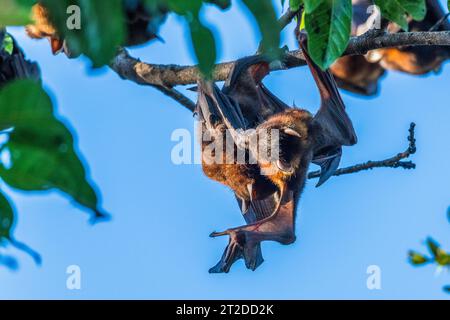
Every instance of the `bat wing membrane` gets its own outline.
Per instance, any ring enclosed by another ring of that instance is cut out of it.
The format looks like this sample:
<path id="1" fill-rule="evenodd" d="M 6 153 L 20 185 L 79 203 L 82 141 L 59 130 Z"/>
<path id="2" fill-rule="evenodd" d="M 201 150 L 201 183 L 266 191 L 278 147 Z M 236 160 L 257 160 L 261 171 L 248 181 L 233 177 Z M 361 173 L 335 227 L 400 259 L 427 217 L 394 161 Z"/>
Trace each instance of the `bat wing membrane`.
<path id="1" fill-rule="evenodd" d="M 338 168 L 342 152 L 342 146 L 350 146 L 357 143 L 357 137 L 351 121 L 346 112 L 344 103 L 337 88 L 336 83 L 330 71 L 322 71 L 312 60 L 309 55 L 306 46 L 307 42 L 305 33 L 299 33 L 299 42 L 305 58 L 320 92 L 321 100 L 321 106 L 314 118 L 313 124 L 315 128 L 315 139 L 313 163 L 321 166 L 321 176 L 317 186 L 319 186 L 331 177 Z"/>

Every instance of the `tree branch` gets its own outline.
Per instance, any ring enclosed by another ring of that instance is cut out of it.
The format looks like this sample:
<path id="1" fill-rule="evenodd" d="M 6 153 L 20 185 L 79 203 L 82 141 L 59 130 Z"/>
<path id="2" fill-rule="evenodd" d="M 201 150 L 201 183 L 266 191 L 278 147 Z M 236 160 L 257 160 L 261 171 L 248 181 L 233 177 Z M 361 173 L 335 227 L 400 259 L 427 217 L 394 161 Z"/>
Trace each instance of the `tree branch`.
<path id="1" fill-rule="evenodd" d="M 394 168 L 415 169 L 416 165 L 411 161 L 402 161 L 403 159 L 407 159 L 416 152 L 415 126 L 415 122 L 410 124 L 408 140 L 409 144 L 408 149 L 405 151 L 385 160 L 377 161 L 369 161 L 365 163 L 352 166 L 345 168 L 340 169 L 335 172 L 334 176 L 337 176 L 354 173 L 371 169 L 385 167 Z M 320 178 L 320 171 L 315 171 L 308 174 L 308 179 Z"/>
<path id="2" fill-rule="evenodd" d="M 109 66 L 123 78 L 130 80 L 142 85 L 161 85 L 169 88 L 179 85 L 187 85 L 196 83 L 199 76 L 199 72 L 196 66 L 189 66 L 150 64 L 142 62 L 130 56 L 126 50 L 122 49 Z M 406 46 L 428 46 L 433 45 L 450 46 L 450 31 L 441 31 L 437 32 L 406 32 L 391 34 L 376 32 L 369 32 L 361 36 L 351 38 L 347 49 L 343 55 L 355 55 L 364 54 L 371 50 L 383 48 Z M 305 65 L 304 57 L 301 50 L 295 50 L 286 53 L 283 59 L 283 63 L 273 64 L 271 66 L 272 70 L 288 69 Z M 213 77 L 215 81 L 225 81 L 229 73 L 235 62 L 235 61 L 217 64 L 213 73 Z"/>
<path id="3" fill-rule="evenodd" d="M 152 86 L 166 95 L 172 98 L 192 112 L 194 112 L 196 106 L 194 102 L 177 90 L 173 88 L 176 85 L 187 84 L 191 84 L 196 82 L 199 75 L 198 69 L 194 66 L 190 67 L 184 67 L 173 65 L 152 65 L 140 62 L 140 60 L 131 57 L 125 49 L 120 49 L 118 54 L 110 66 L 121 78 L 129 80 L 141 85 L 147 85 Z M 297 13 L 288 9 L 278 21 L 279 25 L 280 31 L 286 27 L 290 23 Z M 223 64 L 222 68 L 216 66 L 215 78 L 226 78 L 234 62 Z M 183 78 L 192 79 L 186 83 L 183 83 L 178 80 Z M 154 80 L 149 81 L 150 77 Z"/>
<path id="4" fill-rule="evenodd" d="M 154 87 L 158 90 L 165 94 L 165 95 L 170 97 L 178 102 L 192 112 L 194 112 L 196 107 L 196 104 L 190 99 L 177 90 L 173 88 L 169 88 L 165 86 L 157 85 L 151 85 Z"/>
<path id="5" fill-rule="evenodd" d="M 278 22 L 280 26 L 280 30 L 282 30 L 292 21 L 299 11 L 291 11 L 291 10 L 289 7 L 286 12 L 279 18 Z"/>

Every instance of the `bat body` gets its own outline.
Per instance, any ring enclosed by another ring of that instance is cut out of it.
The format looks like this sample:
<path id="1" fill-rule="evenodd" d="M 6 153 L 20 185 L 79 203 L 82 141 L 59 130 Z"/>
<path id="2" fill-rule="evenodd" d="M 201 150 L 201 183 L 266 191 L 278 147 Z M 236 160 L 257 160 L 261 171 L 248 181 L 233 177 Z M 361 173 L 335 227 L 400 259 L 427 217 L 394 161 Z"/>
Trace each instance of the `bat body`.
<path id="1" fill-rule="evenodd" d="M 394 70 L 415 75 L 420 75 L 439 70 L 443 62 L 450 58 L 450 48 L 443 46 L 404 46 L 406 47 L 380 49 L 374 50 L 363 56 L 348 56 L 340 58 L 331 68 L 340 87 L 353 92 L 366 95 L 372 95 L 377 93 L 380 78 L 383 76 L 385 70 Z M 362 34 L 369 30 L 372 26 L 374 21 L 379 18 L 376 11 L 371 10 L 370 6 L 374 3 L 370 0 L 353 0 L 353 14 L 352 35 L 357 36 Z M 410 31 L 429 31 L 446 14 L 437 0 L 426 0 L 427 10 L 427 14 L 423 21 L 415 21 L 409 17 L 409 27 Z M 389 23 L 386 21 L 381 21 L 381 26 L 386 26 L 388 32 L 394 33 L 401 32 L 400 28 L 394 23 Z M 448 20 L 444 20 L 437 30 L 439 31 L 450 30 L 450 24 Z"/>
<path id="2" fill-rule="evenodd" d="M 132 46 L 141 45 L 156 38 L 159 38 L 157 34 L 158 28 L 165 20 L 167 9 L 156 4 L 151 13 L 140 0 L 123 0 L 124 10 L 126 19 L 127 35 L 126 46 Z M 53 55 L 63 52 L 70 58 L 77 57 L 71 51 L 63 37 L 56 29 L 52 23 L 49 11 L 39 2 L 32 7 L 32 16 L 34 23 L 27 26 L 26 31 L 29 36 L 34 39 L 48 39 L 50 43 Z"/>
<path id="3" fill-rule="evenodd" d="M 43 6 L 37 2 L 32 8 L 32 18 L 34 23 L 27 26 L 26 29 L 28 36 L 34 39 L 48 39 L 50 43 L 52 52 L 53 54 L 57 54 L 64 51 L 64 40 L 59 34 L 51 22 L 49 13 L 47 9 Z"/>
<path id="4" fill-rule="evenodd" d="M 221 91 L 214 83 L 199 80 L 197 110 L 202 126 L 202 131 L 207 132 L 211 138 L 206 141 L 202 140 L 202 151 L 207 150 L 211 140 L 223 141 L 227 135 L 233 137 L 232 156 L 242 149 L 247 159 L 256 159 L 256 163 L 241 163 L 235 162 L 213 163 L 217 153 L 206 152 L 202 159 L 203 171 L 208 177 L 229 187 L 235 192 L 247 225 L 211 234 L 212 237 L 230 235 L 229 243 L 220 261 L 210 272 L 228 272 L 234 262 L 241 258 L 245 260 L 247 268 L 254 270 L 263 262 L 260 245 L 261 241 L 276 241 L 283 244 L 289 244 L 295 241 L 295 217 L 297 204 L 305 184 L 308 168 L 311 162 L 320 165 L 322 169 L 319 185 L 325 182 L 338 168 L 343 145 L 351 145 L 356 143 L 356 137 L 333 78 L 329 71 L 323 72 L 310 60 L 306 50 L 306 37 L 298 33 L 299 41 L 322 97 L 322 105 L 318 113 L 314 116 L 307 110 L 289 107 L 273 95 L 261 82 L 269 70 L 268 64 L 260 58 L 248 58 L 238 61 Z M 261 157 L 254 145 L 241 142 L 255 139 L 270 150 L 273 136 L 272 132 L 278 132 L 278 153 L 276 158 Z M 227 147 L 221 147 L 219 151 L 225 151 Z M 219 159 L 224 160 L 222 153 Z"/>
<path id="5" fill-rule="evenodd" d="M 409 74 L 420 75 L 435 71 L 439 71 L 443 62 L 450 58 L 450 49 L 446 46 L 404 46 L 406 47 L 379 49 L 369 52 L 367 56 L 369 61 L 374 62 L 379 62 L 384 69 L 404 72 Z M 438 21 L 444 17 L 445 13 L 438 0 L 426 0 L 427 9 L 427 13 L 425 17 L 422 21 L 415 21 L 409 18 L 409 29 L 411 32 L 424 31 L 428 31 L 433 28 Z M 450 30 L 450 24 L 446 18 L 436 31 L 441 31 Z M 388 32 L 400 32 L 399 27 L 391 22 L 388 26 Z"/>
<path id="6" fill-rule="evenodd" d="M 167 9 L 158 3 L 155 3 L 151 9 L 146 8 L 142 1 L 138 0 L 124 0 L 127 28 L 127 37 L 126 46 L 136 46 L 144 44 L 154 39 L 160 39 L 158 35 L 159 26 L 165 22 Z"/>

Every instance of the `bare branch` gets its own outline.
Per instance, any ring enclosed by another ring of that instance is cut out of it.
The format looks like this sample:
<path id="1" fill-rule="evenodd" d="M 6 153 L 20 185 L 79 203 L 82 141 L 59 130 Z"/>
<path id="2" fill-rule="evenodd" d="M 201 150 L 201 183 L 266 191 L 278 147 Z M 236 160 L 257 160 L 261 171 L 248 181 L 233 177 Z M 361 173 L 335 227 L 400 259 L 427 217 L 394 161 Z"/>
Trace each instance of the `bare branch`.
<path id="1" fill-rule="evenodd" d="M 151 85 L 166 95 L 172 98 L 178 102 L 192 112 L 194 112 L 196 107 L 196 104 L 190 99 L 177 90 L 173 88 L 169 88 L 165 86 L 155 85 Z"/>
<path id="2" fill-rule="evenodd" d="M 138 60 L 129 56 L 125 49 L 121 49 L 113 62 L 110 66 L 121 78 L 132 81 L 140 85 L 151 86 L 155 88 L 178 102 L 192 112 L 195 110 L 195 103 L 176 89 L 169 87 L 162 81 L 157 80 L 154 82 L 149 82 L 145 80 L 145 75 L 148 71 L 147 64 L 142 63 Z"/>
<path id="3" fill-rule="evenodd" d="M 196 83 L 199 76 L 199 72 L 196 66 L 163 65 L 143 63 L 139 60 L 129 56 L 126 50 L 122 49 L 112 62 L 110 67 L 114 70 L 123 78 L 133 81 L 139 84 L 162 85 L 169 87 L 173 87 L 177 85 L 187 85 Z M 376 32 L 377 33 L 370 32 L 358 37 L 352 37 L 344 55 L 351 55 L 364 54 L 371 50 L 383 48 L 403 46 L 426 46 L 433 45 L 450 46 L 450 31 L 441 31 L 437 32 L 406 32 L 391 34 Z M 283 59 L 283 63 L 272 64 L 272 70 L 288 69 L 305 65 L 304 57 L 301 50 L 294 50 L 286 53 Z M 217 64 L 213 73 L 213 77 L 215 81 L 225 81 L 229 73 L 235 62 L 235 61 Z"/>
<path id="4" fill-rule="evenodd" d="M 147 85 L 155 88 L 178 102 L 192 112 L 195 110 L 195 103 L 187 97 L 177 90 L 173 88 L 176 85 L 191 84 L 196 82 L 199 74 L 196 66 L 186 67 L 182 67 L 174 65 L 152 65 L 140 62 L 140 60 L 131 57 L 125 49 L 120 49 L 118 54 L 110 66 L 121 78 L 129 80 L 141 85 Z M 216 66 L 214 78 L 226 78 L 234 62 L 230 62 Z M 278 20 L 280 31 L 286 27 L 290 23 L 297 13 L 288 9 Z M 185 83 L 178 81 L 181 79 L 192 79 Z M 154 81 L 148 81 L 151 77 Z"/>
<path id="5" fill-rule="evenodd" d="M 385 167 L 394 168 L 415 169 L 416 165 L 411 161 L 402 161 L 403 159 L 407 159 L 416 152 L 415 126 L 415 122 L 410 124 L 408 139 L 409 143 L 408 149 L 405 151 L 385 160 L 377 161 L 369 161 L 365 163 L 352 166 L 345 168 L 340 169 L 335 172 L 334 176 L 337 176 L 354 173 L 371 169 Z M 320 178 L 320 171 L 315 171 L 308 174 L 308 179 Z"/>
<path id="6" fill-rule="evenodd" d="M 278 21 L 278 22 L 280 26 L 280 30 L 283 30 L 294 18 L 298 12 L 299 11 L 291 11 L 289 7 L 286 12 L 282 15 Z"/>
<path id="7" fill-rule="evenodd" d="M 376 49 L 406 46 L 430 46 L 434 45 L 445 46 L 450 46 L 450 31 L 428 32 L 411 32 L 389 33 L 375 33 L 369 32 L 358 37 L 352 37 L 344 55 L 357 55 L 366 54 L 368 51 Z"/>

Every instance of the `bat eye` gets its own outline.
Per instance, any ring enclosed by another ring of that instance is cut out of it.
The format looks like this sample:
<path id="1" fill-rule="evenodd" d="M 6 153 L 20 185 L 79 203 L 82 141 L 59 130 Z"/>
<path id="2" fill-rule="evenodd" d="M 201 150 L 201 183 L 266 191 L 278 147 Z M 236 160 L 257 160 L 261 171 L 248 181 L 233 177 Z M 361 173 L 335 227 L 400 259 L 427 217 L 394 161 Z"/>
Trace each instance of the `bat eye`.
<path id="1" fill-rule="evenodd" d="M 277 160 L 276 162 L 276 166 L 282 171 L 288 173 L 292 173 L 294 170 L 292 166 L 291 165 L 287 163 L 282 160 Z"/>
<path id="2" fill-rule="evenodd" d="M 291 128 L 284 128 L 283 131 L 284 133 L 289 135 L 299 137 L 297 138 L 302 138 L 302 135 L 293 129 Z"/>

